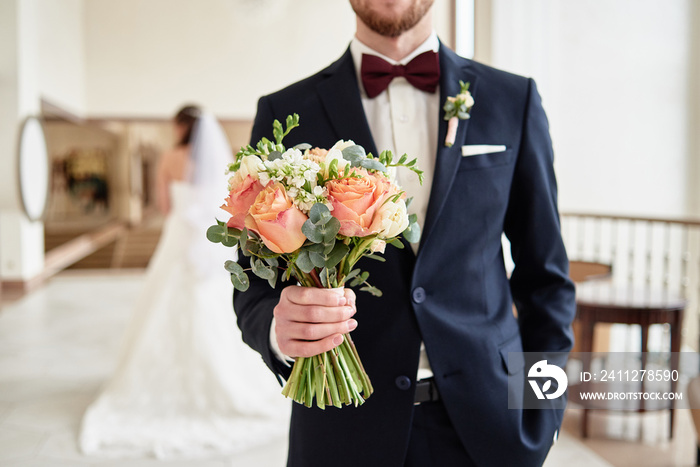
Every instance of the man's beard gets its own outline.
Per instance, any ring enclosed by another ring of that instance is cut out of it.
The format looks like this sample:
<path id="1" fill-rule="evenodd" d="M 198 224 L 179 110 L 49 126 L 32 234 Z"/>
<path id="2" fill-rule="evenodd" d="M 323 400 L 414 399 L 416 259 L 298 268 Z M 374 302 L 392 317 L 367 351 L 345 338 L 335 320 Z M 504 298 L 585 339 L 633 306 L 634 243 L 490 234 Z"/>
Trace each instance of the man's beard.
<path id="1" fill-rule="evenodd" d="M 373 31 L 385 37 L 397 37 L 411 29 L 422 19 L 433 4 L 434 0 L 419 0 L 414 3 L 404 12 L 397 18 L 385 18 L 380 16 L 373 11 L 365 4 L 360 5 L 357 0 L 351 0 L 351 5 L 356 14 L 360 19 L 364 23 Z"/>

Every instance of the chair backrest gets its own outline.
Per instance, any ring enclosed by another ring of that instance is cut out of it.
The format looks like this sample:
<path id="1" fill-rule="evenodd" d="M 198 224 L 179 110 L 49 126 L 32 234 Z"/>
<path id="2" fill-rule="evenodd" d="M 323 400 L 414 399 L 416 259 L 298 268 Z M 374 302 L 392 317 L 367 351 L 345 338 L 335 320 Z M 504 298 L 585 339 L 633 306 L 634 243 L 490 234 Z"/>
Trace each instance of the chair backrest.
<path id="1" fill-rule="evenodd" d="M 610 279 L 612 276 L 612 266 L 608 264 L 584 261 L 570 261 L 569 266 L 569 277 L 575 282 L 581 282 L 593 280 L 601 280 Z"/>

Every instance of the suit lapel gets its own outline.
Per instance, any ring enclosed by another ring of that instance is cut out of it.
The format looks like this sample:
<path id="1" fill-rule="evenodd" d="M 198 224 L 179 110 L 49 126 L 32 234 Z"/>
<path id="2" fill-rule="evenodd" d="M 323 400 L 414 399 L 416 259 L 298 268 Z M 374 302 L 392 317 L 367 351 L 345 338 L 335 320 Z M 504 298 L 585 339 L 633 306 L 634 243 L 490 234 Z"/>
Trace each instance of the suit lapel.
<path id="1" fill-rule="evenodd" d="M 476 102 L 477 77 L 468 71 L 470 61 L 460 57 L 441 43 L 439 51 L 439 56 L 441 72 L 440 83 L 440 108 L 439 115 L 440 121 L 437 144 L 436 165 L 432 184 L 430 198 L 421 242 L 422 246 L 427 240 L 438 219 L 454 180 L 457 168 L 461 160 L 461 147 L 464 141 L 470 120 L 460 120 L 454 144 L 451 148 L 444 145 L 447 129 L 447 121 L 444 120 L 442 106 L 448 96 L 454 96 L 460 93 L 460 80 L 470 83 L 470 91 Z"/>
<path id="2" fill-rule="evenodd" d="M 372 152 L 375 156 L 378 154 L 364 111 L 359 91 L 355 69 L 349 47 L 345 54 L 325 71 L 327 78 L 317 85 L 317 90 L 329 121 L 336 132 L 337 139 L 352 139 L 355 143 L 364 147 L 367 152 Z"/>

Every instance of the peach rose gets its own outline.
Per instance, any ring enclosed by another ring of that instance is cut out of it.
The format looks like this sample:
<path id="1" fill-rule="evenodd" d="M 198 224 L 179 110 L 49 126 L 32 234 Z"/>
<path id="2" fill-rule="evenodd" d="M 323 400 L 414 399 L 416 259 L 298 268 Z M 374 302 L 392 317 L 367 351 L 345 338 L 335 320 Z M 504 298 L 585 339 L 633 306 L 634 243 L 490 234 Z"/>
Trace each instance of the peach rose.
<path id="1" fill-rule="evenodd" d="M 364 237 L 376 233 L 377 230 L 372 228 L 375 213 L 393 187 L 384 175 L 372 174 L 362 169 L 356 169 L 352 172 L 362 176 L 361 178 L 348 177 L 327 182 L 328 198 L 333 207 L 333 215 L 341 222 L 340 235 Z"/>
<path id="2" fill-rule="evenodd" d="M 263 188 L 259 181 L 251 175 L 248 175 L 244 178 L 237 180 L 226 199 L 226 203 L 220 207 L 233 216 L 228 220 L 227 225 L 232 228 L 243 229 L 245 225 L 244 221 L 249 209 Z"/>
<path id="3" fill-rule="evenodd" d="M 302 246 L 307 239 L 300 229 L 308 217 L 299 210 L 288 196 L 282 184 L 278 183 L 270 183 L 258 194 L 245 219 L 245 225 L 248 229 L 258 233 L 267 247 L 276 253 L 289 253 L 293 252 Z"/>

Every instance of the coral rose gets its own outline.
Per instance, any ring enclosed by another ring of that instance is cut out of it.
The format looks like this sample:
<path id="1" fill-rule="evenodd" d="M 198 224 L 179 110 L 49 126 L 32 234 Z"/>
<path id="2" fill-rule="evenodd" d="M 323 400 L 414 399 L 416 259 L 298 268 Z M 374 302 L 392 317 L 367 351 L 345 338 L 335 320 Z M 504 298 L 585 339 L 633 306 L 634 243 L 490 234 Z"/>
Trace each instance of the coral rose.
<path id="1" fill-rule="evenodd" d="M 392 186 L 385 176 L 370 173 L 361 169 L 356 169 L 352 173 L 363 176 L 359 178 L 350 177 L 328 181 L 325 185 L 328 191 L 328 198 L 333 208 L 333 215 L 341 222 L 340 235 L 364 237 L 377 232 L 376 228 L 372 227 L 375 213 L 382 204 L 388 193 L 392 190 Z"/>
<path id="2" fill-rule="evenodd" d="M 263 188 L 257 178 L 250 175 L 245 176 L 247 177 L 237 179 L 230 192 L 225 204 L 220 207 L 232 215 L 227 224 L 231 228 L 243 229 L 245 226 L 244 221 L 249 209 Z"/>
<path id="3" fill-rule="evenodd" d="M 245 225 L 248 229 L 258 233 L 267 247 L 275 253 L 290 253 L 295 251 L 303 245 L 306 239 L 301 230 L 302 226 L 308 217 L 297 208 L 287 194 L 281 183 L 270 183 L 260 192 L 250 208 L 245 220 Z"/>

